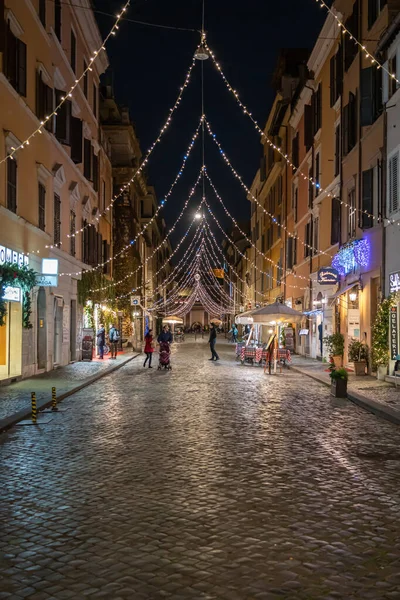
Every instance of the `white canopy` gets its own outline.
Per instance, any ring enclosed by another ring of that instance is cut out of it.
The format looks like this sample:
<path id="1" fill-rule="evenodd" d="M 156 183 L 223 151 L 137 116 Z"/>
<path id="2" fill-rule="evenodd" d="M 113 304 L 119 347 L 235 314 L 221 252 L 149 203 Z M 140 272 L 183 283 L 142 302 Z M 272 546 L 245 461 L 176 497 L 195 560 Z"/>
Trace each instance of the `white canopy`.
<path id="1" fill-rule="evenodd" d="M 253 323 L 252 311 L 246 311 L 235 316 L 235 322 L 236 324 L 245 325 L 252 325 Z"/>
<path id="2" fill-rule="evenodd" d="M 269 324 L 273 325 L 286 322 L 300 322 L 304 316 L 303 313 L 287 306 L 279 302 L 274 302 L 274 303 L 252 311 L 251 310 L 254 324 Z"/>

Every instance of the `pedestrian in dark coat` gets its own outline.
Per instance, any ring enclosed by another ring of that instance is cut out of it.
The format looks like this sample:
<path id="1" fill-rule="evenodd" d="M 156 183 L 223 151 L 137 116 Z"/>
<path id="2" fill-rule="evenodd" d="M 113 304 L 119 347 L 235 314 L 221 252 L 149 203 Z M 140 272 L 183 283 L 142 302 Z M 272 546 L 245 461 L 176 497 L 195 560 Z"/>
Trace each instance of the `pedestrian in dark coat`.
<path id="1" fill-rule="evenodd" d="M 103 324 L 100 324 L 99 328 L 96 335 L 97 339 L 98 354 L 100 359 L 103 359 L 104 354 L 105 338 L 105 329 Z"/>
<path id="2" fill-rule="evenodd" d="M 215 349 L 215 346 L 217 337 L 217 333 L 216 328 L 214 324 L 212 324 L 210 330 L 210 334 L 209 341 L 212 357 L 208 360 L 213 361 L 213 360 L 218 361 L 219 357 Z"/>
<path id="3" fill-rule="evenodd" d="M 146 355 L 146 358 L 143 366 L 146 367 L 146 364 L 148 360 L 149 362 L 149 368 L 152 368 L 151 364 L 152 360 L 152 355 L 154 351 L 152 329 L 149 329 L 149 330 L 145 337 L 145 346 L 144 351 Z"/>

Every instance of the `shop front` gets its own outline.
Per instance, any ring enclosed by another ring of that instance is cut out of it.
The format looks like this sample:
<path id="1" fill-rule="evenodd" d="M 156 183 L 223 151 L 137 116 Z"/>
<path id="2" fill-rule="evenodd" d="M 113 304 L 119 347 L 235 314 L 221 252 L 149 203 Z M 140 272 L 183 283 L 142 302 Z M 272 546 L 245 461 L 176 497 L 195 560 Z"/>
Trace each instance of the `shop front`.
<path id="1" fill-rule="evenodd" d="M 11 379 L 21 376 L 22 372 L 22 291 L 20 287 L 10 287 L 6 287 L 3 298 L 6 302 L 5 306 L 6 312 L 4 319 L 4 323 L 0 328 L 0 380 Z"/>

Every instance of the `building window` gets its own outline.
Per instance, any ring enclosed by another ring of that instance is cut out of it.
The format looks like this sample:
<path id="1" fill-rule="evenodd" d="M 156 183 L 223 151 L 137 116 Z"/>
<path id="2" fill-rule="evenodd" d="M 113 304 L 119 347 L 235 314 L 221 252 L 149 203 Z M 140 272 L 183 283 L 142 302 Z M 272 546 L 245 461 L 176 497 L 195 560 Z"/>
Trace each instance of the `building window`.
<path id="1" fill-rule="evenodd" d="M 76 239 L 75 235 L 76 227 L 76 216 L 75 212 L 71 210 L 70 213 L 70 254 L 75 257 L 76 251 Z"/>
<path id="2" fill-rule="evenodd" d="M 312 166 L 310 166 L 309 171 L 308 191 L 308 207 L 312 209 L 314 195 L 313 176 L 313 170 Z"/>
<path id="3" fill-rule="evenodd" d="M 99 190 L 99 160 L 97 155 L 95 155 L 92 148 L 93 155 L 92 156 L 92 171 L 93 187 L 96 192 L 100 191 Z"/>
<path id="4" fill-rule="evenodd" d="M 57 111 L 55 131 L 55 134 L 57 138 L 61 143 L 66 145 L 70 145 L 71 135 L 72 102 L 66 99 Z M 61 98 L 65 96 L 65 92 L 56 89 L 56 105 L 58 106 L 61 101 Z"/>
<path id="5" fill-rule="evenodd" d="M 313 93 L 311 107 L 312 105 L 313 132 L 313 136 L 318 132 L 322 125 L 322 87 L 320 83 L 315 93 Z"/>
<path id="6" fill-rule="evenodd" d="M 347 210 L 348 220 L 347 218 L 348 224 L 348 229 L 347 231 L 348 235 L 348 239 L 353 239 L 356 235 L 356 192 L 354 188 L 348 193 L 347 203 L 348 205 Z"/>
<path id="7" fill-rule="evenodd" d="M 100 211 L 102 214 L 105 210 L 106 206 L 106 184 L 104 180 L 102 180 L 102 185 L 101 198 Z"/>
<path id="8" fill-rule="evenodd" d="M 359 35 L 359 0 L 356 0 L 353 6 L 353 12 L 351 16 L 346 20 L 345 25 L 347 30 L 351 35 L 345 35 L 344 54 L 344 61 L 345 71 L 347 71 L 350 67 L 358 53 L 358 45 L 354 43 L 354 39 L 358 39 Z"/>
<path id="9" fill-rule="evenodd" d="M 387 3 L 387 0 L 368 0 L 368 29 L 370 29 L 373 25 L 378 17 L 383 8 Z"/>
<path id="10" fill-rule="evenodd" d="M 293 247 L 295 239 L 293 239 L 295 238 L 290 236 L 287 240 L 286 255 L 286 268 L 289 270 L 293 268 L 294 262 L 294 256 Z"/>
<path id="11" fill-rule="evenodd" d="M 332 198 L 331 213 L 331 245 L 339 244 L 340 240 L 341 215 L 341 204 L 339 198 Z"/>
<path id="12" fill-rule="evenodd" d="M 340 172 L 340 168 L 341 152 L 340 153 L 341 146 L 340 141 L 341 141 L 340 137 L 341 133 L 340 123 L 335 128 L 335 150 L 334 171 L 334 177 L 338 176 Z"/>
<path id="13" fill-rule="evenodd" d="M 298 131 L 293 139 L 292 146 L 292 162 L 296 169 L 299 167 L 299 133 Z"/>
<path id="14" fill-rule="evenodd" d="M 306 258 L 312 256 L 312 225 L 310 221 L 309 223 L 307 223 L 305 227 L 304 242 L 304 257 Z"/>
<path id="15" fill-rule="evenodd" d="M 83 70 L 84 74 L 83 79 L 83 89 L 84 95 L 87 99 L 88 95 L 88 72 L 87 70 L 88 66 L 86 62 L 87 61 L 83 61 Z"/>
<path id="16" fill-rule="evenodd" d="M 92 178 L 92 150 L 91 141 L 85 138 L 84 139 L 84 175 L 86 179 L 91 180 Z"/>
<path id="17" fill-rule="evenodd" d="M 7 208 L 14 213 L 18 212 L 17 211 L 17 163 L 14 159 L 10 158 L 7 161 Z"/>
<path id="18" fill-rule="evenodd" d="M 16 37 L 11 30 L 10 22 L 8 20 L 6 32 L 5 54 L 3 55 L 4 73 L 10 83 L 21 96 L 26 96 L 27 76 L 27 48 L 26 44 Z"/>
<path id="19" fill-rule="evenodd" d="M 343 89 L 343 55 L 342 46 L 343 45 L 339 44 L 338 49 L 335 55 L 331 58 L 330 63 L 330 104 L 332 108 L 342 93 Z"/>
<path id="20" fill-rule="evenodd" d="M 53 112 L 53 98 L 54 96 L 53 89 L 49 86 L 43 81 L 43 76 L 41 72 L 37 71 L 36 76 L 36 116 L 42 121 Z M 53 119 L 46 120 L 45 128 L 51 132 L 53 128 Z"/>
<path id="21" fill-rule="evenodd" d="M 60 42 L 61 42 L 61 29 L 62 15 L 62 11 L 61 0 L 55 0 L 54 5 L 54 30 L 57 37 Z"/>
<path id="22" fill-rule="evenodd" d="M 371 126 L 382 112 L 382 71 L 373 66 L 361 70 L 360 87 L 360 94 L 361 98 L 360 105 L 360 112 L 361 126 Z"/>
<path id="23" fill-rule="evenodd" d="M 388 77 L 389 81 L 388 83 L 389 87 L 388 94 L 389 92 L 389 98 L 396 92 L 399 87 L 399 83 L 395 80 L 400 78 L 397 72 L 397 57 L 395 53 L 388 61 L 388 68 L 389 72 L 395 75 L 395 78 L 385 75 L 385 77 Z"/>
<path id="24" fill-rule="evenodd" d="M 395 153 L 389 160 L 388 165 L 388 177 L 389 181 L 388 192 L 388 202 L 389 214 L 396 213 L 399 209 L 399 153 Z"/>
<path id="25" fill-rule="evenodd" d="M 41 183 L 39 183 L 38 186 L 38 224 L 39 228 L 43 231 L 45 231 L 45 206 L 46 190 L 45 186 Z"/>
<path id="26" fill-rule="evenodd" d="M 95 84 L 93 84 L 93 113 L 96 119 L 97 119 L 97 107 L 98 101 L 97 103 L 98 96 L 98 92 L 97 88 Z"/>
<path id="27" fill-rule="evenodd" d="M 373 219 L 374 201 L 373 197 L 374 185 L 374 170 L 372 168 L 362 172 L 362 203 L 360 219 L 360 225 L 362 229 L 365 229 L 373 227 Z"/>
<path id="28" fill-rule="evenodd" d="M 71 46 L 70 47 L 70 62 L 72 69 L 75 74 L 76 68 L 76 37 L 73 31 L 71 29 L 70 42 Z"/>
<path id="29" fill-rule="evenodd" d="M 46 28 L 46 0 L 39 0 L 39 18 L 44 28 L 45 26 Z"/>
<path id="30" fill-rule="evenodd" d="M 61 199 L 56 193 L 54 196 L 54 246 L 59 247 L 61 243 Z"/>
<path id="31" fill-rule="evenodd" d="M 319 219 L 318 217 L 314 219 L 313 226 L 313 252 L 314 254 L 318 254 L 319 246 Z"/>
<path id="32" fill-rule="evenodd" d="M 293 190 L 293 205 L 294 217 L 294 221 L 297 222 L 298 218 L 298 189 L 297 185 L 296 185 Z"/>
<path id="33" fill-rule="evenodd" d="M 315 197 L 317 197 L 320 192 L 320 155 L 321 154 L 317 153 L 315 159 L 315 175 L 314 179 L 315 187 Z"/>
<path id="34" fill-rule="evenodd" d="M 348 105 L 344 106 L 343 113 L 343 155 L 345 156 L 353 149 L 356 144 L 357 136 L 357 119 L 356 102 L 356 98 L 355 94 L 351 93 L 349 95 L 349 100 Z"/>

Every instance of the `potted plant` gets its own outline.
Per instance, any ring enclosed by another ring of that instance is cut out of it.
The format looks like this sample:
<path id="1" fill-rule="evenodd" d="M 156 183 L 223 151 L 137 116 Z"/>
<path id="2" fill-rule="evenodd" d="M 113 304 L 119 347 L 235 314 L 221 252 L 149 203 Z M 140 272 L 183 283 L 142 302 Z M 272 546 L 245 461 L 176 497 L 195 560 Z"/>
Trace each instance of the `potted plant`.
<path id="1" fill-rule="evenodd" d="M 348 374 L 345 368 L 341 367 L 336 369 L 334 363 L 331 363 L 330 373 L 331 383 L 331 395 L 337 398 L 347 398 L 347 390 Z"/>
<path id="2" fill-rule="evenodd" d="M 327 348 L 329 354 L 332 358 L 335 366 L 338 367 L 343 367 L 344 342 L 344 338 L 343 334 L 339 333 L 334 333 L 324 338 L 323 341 Z"/>
<path id="3" fill-rule="evenodd" d="M 369 353 L 369 349 L 368 345 L 354 338 L 352 338 L 349 343 L 348 350 L 348 354 L 349 362 L 353 362 L 354 366 L 354 370 L 356 375 L 365 375 L 365 368 L 368 364 Z"/>

